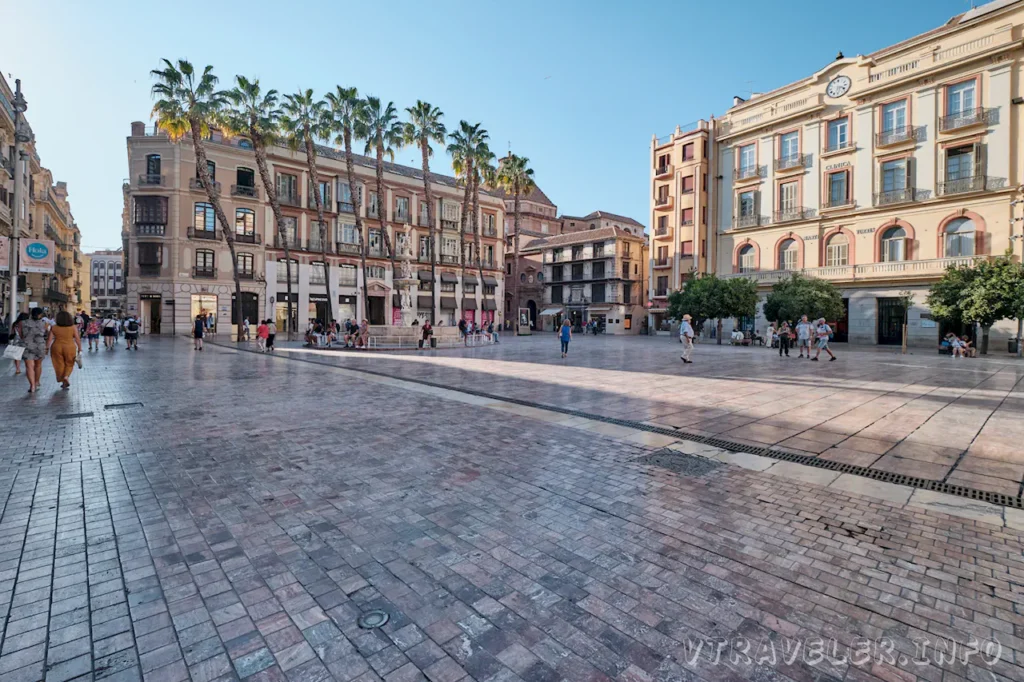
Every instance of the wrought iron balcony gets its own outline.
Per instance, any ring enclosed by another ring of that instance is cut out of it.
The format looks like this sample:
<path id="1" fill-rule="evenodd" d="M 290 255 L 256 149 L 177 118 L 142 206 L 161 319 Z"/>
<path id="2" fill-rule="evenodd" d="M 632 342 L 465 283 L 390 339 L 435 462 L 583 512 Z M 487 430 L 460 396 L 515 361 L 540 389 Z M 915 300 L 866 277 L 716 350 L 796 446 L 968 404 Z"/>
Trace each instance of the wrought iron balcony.
<path id="1" fill-rule="evenodd" d="M 336 245 L 336 252 L 339 254 L 360 255 L 361 251 L 359 244 L 353 243 L 338 242 Z"/>
<path id="2" fill-rule="evenodd" d="M 66 294 L 56 289 L 46 288 L 43 296 L 44 300 L 48 300 L 54 302 L 65 303 L 69 301 L 69 296 Z"/>
<path id="3" fill-rule="evenodd" d="M 196 266 L 192 268 L 192 278 L 216 279 L 217 275 L 217 269 L 214 267 L 200 267 Z"/>
<path id="4" fill-rule="evenodd" d="M 443 230 L 451 230 L 458 231 L 458 224 L 456 220 L 451 220 L 441 219 L 441 226 Z"/>
<path id="5" fill-rule="evenodd" d="M 918 140 L 923 134 L 923 127 L 905 126 L 882 131 L 876 134 L 875 143 L 877 147 L 881 147 L 899 144 L 905 142 Z"/>
<path id="6" fill-rule="evenodd" d="M 193 226 L 189 226 L 187 229 L 187 235 L 189 239 L 208 240 L 218 240 L 219 230 L 215 229 L 213 230 L 197 229 Z"/>
<path id="7" fill-rule="evenodd" d="M 282 234 L 276 234 L 274 240 L 274 248 L 283 248 L 287 245 L 289 249 L 299 249 L 299 242 L 297 238 L 293 236 L 287 239 Z"/>
<path id="8" fill-rule="evenodd" d="M 257 187 L 253 186 L 233 184 L 231 187 L 231 196 L 259 199 L 259 191 Z"/>
<path id="9" fill-rule="evenodd" d="M 684 219 L 681 221 L 681 225 L 684 226 L 691 226 L 694 224 L 694 220 L 692 218 L 688 219 Z"/>
<path id="10" fill-rule="evenodd" d="M 773 215 L 773 222 L 778 223 L 785 222 L 806 220 L 813 219 L 816 215 L 816 209 L 800 207 L 791 208 L 775 211 Z"/>
<path id="11" fill-rule="evenodd" d="M 826 149 L 824 153 L 830 153 L 837 152 L 848 149 L 852 148 L 852 141 L 848 140 L 844 140 L 846 141 L 838 142 L 835 144 L 829 144 Z"/>
<path id="12" fill-rule="evenodd" d="M 480 262 L 480 267 L 490 269 L 496 269 L 496 263 L 494 260 L 482 259 Z"/>
<path id="13" fill-rule="evenodd" d="M 666 164 L 657 167 L 655 171 L 656 177 L 661 177 L 670 174 L 674 171 L 672 164 Z"/>
<path id="14" fill-rule="evenodd" d="M 353 213 L 353 215 L 355 211 L 354 202 L 346 202 L 341 201 L 337 202 L 337 212 L 349 213 Z"/>
<path id="15" fill-rule="evenodd" d="M 321 194 L 321 203 L 323 210 L 329 212 L 333 211 L 334 204 L 329 196 L 324 198 Z M 307 201 L 307 208 L 315 210 L 316 208 L 316 202 L 312 192 L 310 192 Z"/>
<path id="16" fill-rule="evenodd" d="M 334 244 L 330 242 L 323 242 L 318 238 L 316 238 L 307 240 L 306 245 L 306 250 L 316 253 L 320 253 L 325 252 L 330 254 L 334 253 Z"/>
<path id="17" fill-rule="evenodd" d="M 301 207 L 301 196 L 297 194 L 292 194 L 282 193 L 278 195 L 279 204 L 294 207 Z"/>
<path id="18" fill-rule="evenodd" d="M 845 196 L 841 197 L 835 197 L 827 196 L 823 202 L 822 209 L 829 209 L 847 207 L 853 207 L 854 203 L 853 199 Z"/>
<path id="19" fill-rule="evenodd" d="M 655 268 L 664 267 L 670 265 L 670 261 L 668 257 L 664 257 L 658 258 L 653 259 L 653 265 Z"/>
<path id="20" fill-rule="evenodd" d="M 939 119 L 939 128 L 940 132 L 946 132 L 976 125 L 986 125 L 993 124 L 998 122 L 998 109 L 991 108 L 978 107 L 945 116 Z"/>
<path id="21" fill-rule="evenodd" d="M 655 237 L 660 237 L 669 236 L 671 233 L 671 227 L 665 226 L 660 226 L 655 228 Z"/>
<path id="22" fill-rule="evenodd" d="M 138 184 L 141 186 L 160 186 L 164 185 L 164 176 L 160 174 L 141 174 L 138 178 Z"/>
<path id="23" fill-rule="evenodd" d="M 416 225 L 422 227 L 431 227 L 431 223 L 426 215 L 421 215 L 418 219 Z"/>
<path id="24" fill-rule="evenodd" d="M 488 226 L 483 229 L 482 235 L 490 237 L 497 237 L 497 229 L 492 226 Z"/>
<path id="25" fill-rule="evenodd" d="M 750 165 L 752 166 L 742 166 L 734 170 L 733 176 L 735 181 L 741 181 L 756 178 L 766 178 L 766 166 Z"/>
<path id="26" fill-rule="evenodd" d="M 192 177 L 189 181 L 189 189 L 197 191 L 206 191 L 199 178 Z M 215 193 L 220 194 L 221 190 L 221 183 L 213 180 L 214 190 Z"/>
<path id="27" fill-rule="evenodd" d="M 255 272 L 252 270 L 239 270 L 238 274 L 239 280 L 255 280 Z"/>
<path id="28" fill-rule="evenodd" d="M 253 232 L 255 233 L 234 233 L 234 240 L 239 243 L 256 244 L 262 244 L 262 238 L 260 234 Z"/>
<path id="29" fill-rule="evenodd" d="M 158 263 L 156 264 L 138 264 L 139 272 L 140 277 L 155 277 L 160 275 L 162 266 L 162 265 Z"/>
<path id="30" fill-rule="evenodd" d="M 796 154 L 774 159 L 774 171 L 782 171 L 800 168 L 806 168 L 810 163 L 810 154 Z"/>
<path id="31" fill-rule="evenodd" d="M 54 265 L 54 269 L 56 274 L 67 277 L 70 273 L 70 271 L 65 264 L 57 261 Z"/>
<path id="32" fill-rule="evenodd" d="M 944 182 L 940 182 L 937 189 L 940 196 L 976 192 L 987 191 L 1004 188 L 1007 183 L 1006 178 L 999 178 L 982 175 L 973 175 L 959 178 L 948 179 Z"/>
<path id="33" fill-rule="evenodd" d="M 410 214 L 395 211 L 394 216 L 394 221 L 398 223 L 406 224 L 411 222 Z"/>
<path id="34" fill-rule="evenodd" d="M 918 199 L 916 188 L 902 188 L 898 189 L 880 192 L 874 194 L 874 202 L 875 206 L 882 206 L 912 202 Z"/>
<path id="35" fill-rule="evenodd" d="M 431 261 L 430 255 L 421 253 L 420 255 L 419 253 L 417 260 L 421 263 L 430 263 Z"/>
<path id="36" fill-rule="evenodd" d="M 460 263 L 460 259 L 458 255 L 442 254 L 440 256 L 440 261 L 442 264 L 453 265 L 457 265 Z"/>
<path id="37" fill-rule="evenodd" d="M 141 224 L 137 223 L 135 226 L 135 234 L 138 236 L 165 236 L 166 230 L 166 225 L 160 224 Z"/>
<path id="38" fill-rule="evenodd" d="M 755 215 L 751 215 L 744 215 L 736 216 L 734 220 L 735 226 L 738 228 L 745 228 L 771 224 L 767 216 Z"/>

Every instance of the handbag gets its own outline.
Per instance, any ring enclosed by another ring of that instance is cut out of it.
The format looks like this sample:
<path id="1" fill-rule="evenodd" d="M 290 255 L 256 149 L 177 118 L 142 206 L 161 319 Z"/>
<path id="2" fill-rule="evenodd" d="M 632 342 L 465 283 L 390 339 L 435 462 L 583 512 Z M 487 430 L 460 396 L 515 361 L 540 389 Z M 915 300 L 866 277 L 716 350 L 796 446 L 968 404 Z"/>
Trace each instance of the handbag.
<path id="1" fill-rule="evenodd" d="M 75 362 L 78 368 L 82 369 L 83 365 L 82 358 L 80 351 L 76 356 Z"/>
<path id="2" fill-rule="evenodd" d="M 8 344 L 5 349 L 3 356 L 5 359 L 9 359 L 19 361 L 21 360 L 24 353 L 25 347 Z"/>

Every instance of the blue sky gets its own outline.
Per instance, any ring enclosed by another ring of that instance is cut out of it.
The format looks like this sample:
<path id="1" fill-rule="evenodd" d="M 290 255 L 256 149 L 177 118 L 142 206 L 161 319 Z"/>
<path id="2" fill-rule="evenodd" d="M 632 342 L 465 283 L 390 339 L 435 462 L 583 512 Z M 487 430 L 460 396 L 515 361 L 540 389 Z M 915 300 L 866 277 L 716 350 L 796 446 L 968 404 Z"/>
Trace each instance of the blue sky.
<path id="1" fill-rule="evenodd" d="M 0 62 L 4 75 L 21 78 L 43 163 L 69 184 L 70 198 L 87 250 L 120 245 L 121 181 L 127 176 L 125 140 L 132 120 L 150 120 L 149 72 L 165 57 L 213 65 L 224 86 L 239 72 L 287 93 L 311 86 L 320 94 L 341 83 L 394 102 L 402 109 L 422 98 L 442 108 L 450 128 L 463 118 L 481 123 L 491 134 L 493 150 L 500 154 L 509 148 L 530 158 L 538 182 L 563 213 L 579 215 L 599 208 L 649 222 L 649 138 L 670 133 L 674 126 L 726 111 L 733 96 L 768 90 L 809 75 L 842 51 L 848 56 L 870 52 L 937 26 L 971 6 L 969 0 L 858 0 L 838 17 L 819 0 L 700 0 L 620 0 L 521 0 L 515 3 L 393 0 L 386 3 L 249 0 L 242 4 L 184 0 L 169 4 L 140 2 L 51 0 L 7 3 Z M 399 151 L 397 162 L 419 165 L 413 149 Z M 434 162 L 440 171 L 451 172 L 443 155 Z"/>

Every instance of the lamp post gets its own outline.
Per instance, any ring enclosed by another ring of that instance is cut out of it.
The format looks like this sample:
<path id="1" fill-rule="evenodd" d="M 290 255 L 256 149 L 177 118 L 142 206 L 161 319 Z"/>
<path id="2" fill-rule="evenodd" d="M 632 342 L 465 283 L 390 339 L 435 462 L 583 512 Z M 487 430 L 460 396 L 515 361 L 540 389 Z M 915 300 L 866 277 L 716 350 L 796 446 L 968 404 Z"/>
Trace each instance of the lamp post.
<path id="1" fill-rule="evenodd" d="M 9 273 L 11 282 L 10 293 L 9 328 L 13 326 L 18 314 L 17 305 L 17 297 L 19 266 L 20 214 L 19 193 L 19 163 L 26 163 L 22 145 L 31 140 L 24 118 L 24 113 L 27 109 L 27 104 L 21 92 L 21 81 L 17 78 L 15 95 L 13 104 L 14 112 L 15 141 L 14 154 L 12 160 L 13 167 L 12 216 L 12 233 L 10 241 Z"/>

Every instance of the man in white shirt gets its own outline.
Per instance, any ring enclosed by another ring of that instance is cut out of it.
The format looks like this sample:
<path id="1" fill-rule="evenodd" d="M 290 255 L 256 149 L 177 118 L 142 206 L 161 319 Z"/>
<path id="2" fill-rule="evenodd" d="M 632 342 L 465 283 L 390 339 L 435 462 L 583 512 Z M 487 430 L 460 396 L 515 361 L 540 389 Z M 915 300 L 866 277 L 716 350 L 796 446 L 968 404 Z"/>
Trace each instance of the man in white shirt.
<path id="1" fill-rule="evenodd" d="M 685 314 L 680 325 L 679 332 L 680 342 L 685 346 L 681 358 L 684 364 L 692 364 L 691 356 L 693 351 L 693 345 L 694 331 L 690 323 L 692 318 L 689 314 Z"/>
<path id="2" fill-rule="evenodd" d="M 803 315 L 796 326 L 797 340 L 797 344 L 799 352 L 799 357 L 804 357 L 804 352 L 806 348 L 806 357 L 811 360 L 811 352 L 810 354 L 812 331 L 812 325 L 808 320 L 806 315 Z"/>
<path id="3" fill-rule="evenodd" d="M 824 318 L 820 318 L 817 322 L 816 337 L 817 335 L 817 351 L 812 361 L 818 361 L 820 353 L 823 349 L 830 357 L 830 361 L 835 361 L 836 357 L 828 347 L 829 339 L 833 332 L 829 325 L 825 322 Z"/>

